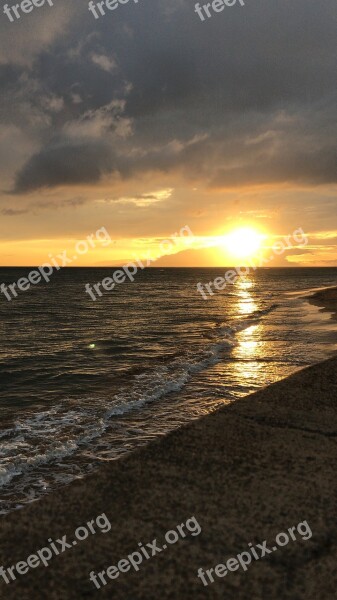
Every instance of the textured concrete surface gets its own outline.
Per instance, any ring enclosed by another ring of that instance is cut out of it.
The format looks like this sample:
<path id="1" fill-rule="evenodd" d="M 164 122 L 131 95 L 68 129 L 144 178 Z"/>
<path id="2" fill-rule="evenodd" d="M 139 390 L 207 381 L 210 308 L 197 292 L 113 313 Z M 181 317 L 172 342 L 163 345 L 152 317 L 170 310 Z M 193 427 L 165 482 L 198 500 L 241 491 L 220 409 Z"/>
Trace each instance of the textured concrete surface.
<path id="1" fill-rule="evenodd" d="M 109 518 L 113 528 L 106 534 L 97 533 L 53 559 L 48 568 L 38 567 L 7 586 L 0 577 L 0 597 L 27 600 L 63 600 L 83 598 L 111 598 L 133 600 L 196 599 L 261 600 L 267 598 L 281 600 L 331 600 L 336 597 L 337 487 L 336 483 L 337 387 L 337 358 L 312 367 L 170 434 L 136 453 L 102 468 L 99 472 L 1 520 L 0 545 L 0 562 L 5 568 L 25 559 L 46 544 L 48 538 L 59 539 L 66 533 L 71 541 L 75 529 L 104 512 Z M 89 579 L 89 573 L 101 571 L 135 551 L 139 542 L 147 543 L 157 538 L 160 545 L 166 531 L 187 520 L 194 514 L 202 529 L 199 536 L 185 538 L 143 563 L 139 572 L 124 573 L 97 591 Z M 309 523 L 314 536 L 305 542 L 301 537 L 263 559 L 253 562 L 247 572 L 240 570 L 232 572 L 205 588 L 197 575 L 198 567 L 208 569 L 247 549 L 248 542 L 256 544 L 266 539 L 271 547 L 278 533 L 305 520 Z"/>

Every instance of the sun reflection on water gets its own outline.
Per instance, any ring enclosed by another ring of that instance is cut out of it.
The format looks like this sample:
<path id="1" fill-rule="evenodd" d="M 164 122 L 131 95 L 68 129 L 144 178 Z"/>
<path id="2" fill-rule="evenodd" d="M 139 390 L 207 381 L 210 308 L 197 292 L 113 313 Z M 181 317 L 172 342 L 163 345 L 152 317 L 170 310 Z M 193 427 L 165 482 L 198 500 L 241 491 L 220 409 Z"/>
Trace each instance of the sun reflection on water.
<path id="1" fill-rule="evenodd" d="M 237 297 L 237 301 L 234 305 L 235 310 L 238 315 L 249 315 L 258 310 L 258 307 L 250 291 L 254 286 L 254 282 L 250 279 L 246 279 L 240 278 L 236 284 L 236 289 L 238 290 Z"/>
<path id="2" fill-rule="evenodd" d="M 263 362 L 261 361 L 267 352 L 266 344 L 263 340 L 263 334 L 264 326 L 262 322 L 257 322 L 243 329 L 237 333 L 237 344 L 233 350 L 233 357 L 236 359 L 235 364 L 236 376 L 238 379 L 242 378 L 252 380 L 261 379 L 261 371 L 263 368 Z M 246 278 L 240 278 L 237 282 L 237 299 L 234 308 L 236 313 L 241 318 L 247 316 L 247 319 L 260 309 L 256 299 L 252 293 L 255 285 L 253 280 Z"/>

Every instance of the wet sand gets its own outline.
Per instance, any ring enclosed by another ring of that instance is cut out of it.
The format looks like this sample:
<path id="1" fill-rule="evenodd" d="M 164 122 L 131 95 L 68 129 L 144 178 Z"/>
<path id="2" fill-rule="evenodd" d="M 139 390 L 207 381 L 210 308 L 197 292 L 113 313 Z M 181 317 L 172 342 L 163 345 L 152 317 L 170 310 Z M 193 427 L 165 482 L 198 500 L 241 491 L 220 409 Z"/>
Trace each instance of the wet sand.
<path id="1" fill-rule="evenodd" d="M 78 481 L 46 498 L 2 519 L 0 534 L 0 564 L 6 568 L 26 558 L 48 543 L 48 538 L 58 539 L 67 534 L 72 541 L 75 529 L 105 512 L 112 524 L 111 532 L 94 534 L 52 560 L 48 568 L 38 567 L 9 585 L 0 578 L 0 592 L 5 599 L 62 600 L 86 598 L 112 598 L 127 600 L 201 599 L 248 600 L 332 600 L 336 595 L 337 489 L 336 465 L 337 453 L 337 358 L 333 357 L 188 425 L 115 462 L 106 465 L 91 477 Z M 197 537 L 189 536 L 142 564 L 139 572 L 128 571 L 97 591 L 88 574 L 104 570 L 136 550 L 139 542 L 147 543 L 157 538 L 160 546 L 165 532 L 184 522 L 194 515 L 203 530 Z M 209 569 L 246 550 L 249 542 L 255 545 L 267 539 L 270 547 L 277 534 L 306 520 L 314 534 L 305 542 L 301 537 L 251 565 L 247 572 L 237 569 L 205 588 L 197 575 L 198 568 Z"/>
<path id="2" fill-rule="evenodd" d="M 331 288 L 325 290 L 319 291 L 308 297 L 309 302 L 317 306 L 320 306 L 323 312 L 332 312 L 333 319 L 337 319 L 337 288 Z"/>

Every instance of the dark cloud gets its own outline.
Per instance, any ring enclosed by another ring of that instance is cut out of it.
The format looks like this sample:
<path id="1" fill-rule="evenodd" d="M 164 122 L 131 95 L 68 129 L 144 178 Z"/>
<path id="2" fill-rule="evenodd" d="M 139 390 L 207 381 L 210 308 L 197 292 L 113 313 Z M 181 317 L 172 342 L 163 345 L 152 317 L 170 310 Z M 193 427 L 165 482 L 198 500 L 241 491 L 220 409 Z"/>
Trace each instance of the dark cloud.
<path id="1" fill-rule="evenodd" d="M 83 8 L 83 4 L 76 3 L 78 18 L 69 22 L 66 34 L 58 36 L 36 53 L 33 65 L 5 66 L 0 73 L 4 91 L 2 117 L 4 123 L 18 123 L 39 150 L 34 150 L 17 172 L 13 188 L 15 194 L 63 185 L 94 184 L 111 173 L 127 178 L 139 172 L 180 172 L 188 179 L 198 178 L 213 187 L 260 183 L 288 182 L 315 185 L 337 183 L 336 133 L 337 125 L 335 41 L 337 8 L 335 0 L 298 0 L 278 2 L 267 0 L 248 0 L 246 6 L 229 8 L 202 23 L 194 13 L 194 3 L 187 0 L 171 0 L 169 8 L 164 0 L 130 3 L 96 21 Z M 107 119 L 111 102 L 122 102 L 120 113 Z M 111 72 L 99 64 L 114 64 Z M 92 56 L 101 56 L 99 63 L 92 60 Z"/>
<path id="2" fill-rule="evenodd" d="M 83 183 L 94 183 L 99 181 L 101 176 L 113 169 L 111 148 L 103 141 L 95 143 L 89 140 L 76 143 L 60 143 L 44 148 L 38 153 L 32 156 L 17 175 L 13 193 L 29 192 L 36 189 L 61 185 L 71 185 Z"/>
<path id="3" fill-rule="evenodd" d="M 30 211 L 26 210 L 28 209 L 24 209 L 18 210 L 9 208 L 5 208 L 0 210 L 1 215 L 6 216 L 10 216 L 8 217 L 15 216 L 25 214 Z"/>
<path id="4" fill-rule="evenodd" d="M 73 208 L 77 208 L 84 205 L 88 201 L 82 197 L 75 197 L 65 200 L 57 198 L 57 202 L 50 200 L 45 200 L 32 203 L 25 208 L 21 209 L 11 208 L 6 208 L 0 209 L 0 215 L 7 217 L 14 217 L 19 216 L 25 214 L 36 214 L 42 210 L 67 208 L 69 207 Z"/>

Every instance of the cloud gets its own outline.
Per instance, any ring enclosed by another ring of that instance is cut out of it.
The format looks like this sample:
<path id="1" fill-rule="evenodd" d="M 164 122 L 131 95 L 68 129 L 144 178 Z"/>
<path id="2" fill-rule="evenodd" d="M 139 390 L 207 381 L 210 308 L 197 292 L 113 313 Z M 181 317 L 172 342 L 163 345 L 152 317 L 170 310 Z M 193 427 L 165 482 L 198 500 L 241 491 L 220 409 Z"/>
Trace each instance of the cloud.
<path id="1" fill-rule="evenodd" d="M 28 212 L 30 212 L 26 209 L 20 209 L 22 210 L 17 209 L 14 209 L 8 208 L 6 209 L 1 209 L 0 212 L 3 216 L 15 216 L 25 214 Z"/>
<path id="2" fill-rule="evenodd" d="M 14 217 L 19 216 L 25 214 L 33 214 L 35 215 L 42 210 L 54 209 L 71 208 L 77 208 L 83 206 L 87 201 L 86 199 L 80 196 L 75 196 L 67 199 L 57 200 L 57 202 L 51 198 L 47 198 L 39 201 L 34 201 L 32 202 L 24 208 L 9 208 L 7 207 L 0 209 L 0 214 L 6 217 Z"/>
<path id="3" fill-rule="evenodd" d="M 173 190 L 171 187 L 166 189 L 158 190 L 153 192 L 141 194 L 134 196 L 126 196 L 108 200 L 104 199 L 97 200 L 96 202 L 100 204 L 117 204 L 132 205 L 136 206 L 140 208 L 147 208 L 155 204 L 163 202 L 167 200 L 171 197 Z"/>
<path id="4" fill-rule="evenodd" d="M 62 142 L 54 144 L 43 149 L 32 157 L 17 174 L 15 187 L 13 193 L 29 192 L 41 188 L 49 188 L 61 185 L 69 185 L 98 182 L 104 174 L 113 170 L 113 158 L 110 146 L 103 141 L 99 142 L 93 142 L 89 139 L 87 143 L 83 142 L 73 143 Z"/>
<path id="5" fill-rule="evenodd" d="M 30 68 L 37 57 L 44 51 L 50 48 L 53 43 L 61 36 L 64 35 L 66 29 L 71 26 L 72 20 L 76 15 L 80 5 L 78 0 L 72 0 L 72 3 L 55 3 L 53 7 L 46 6 L 39 10 L 35 10 L 32 15 L 23 15 L 19 20 L 15 20 L 12 24 L 2 13 L 0 23 L 0 34 L 1 38 L 0 55 L 0 64 L 9 65 L 19 65 Z"/>
<path id="6" fill-rule="evenodd" d="M 117 64 L 114 58 L 101 54 L 93 53 L 91 57 L 92 62 L 97 65 L 106 72 L 111 73 L 117 69 Z"/>
<path id="7" fill-rule="evenodd" d="M 19 127 L 29 141 L 24 157 L 17 142 L 12 151 L 10 171 L 16 170 L 12 189 L 18 193 L 70 185 L 93 185 L 109 177 L 112 187 L 118 178 L 130 179 L 141 174 L 181 177 L 188 183 L 199 182 L 213 189 L 277 183 L 298 186 L 336 185 L 337 181 L 336 156 L 337 110 L 335 82 L 335 26 L 337 8 L 335 0 L 319 4 L 314 0 L 272 3 L 268 0 L 261 0 L 225 11 L 201 23 L 188 0 L 157 1 L 154 6 L 146 3 L 132 4 L 97 21 L 91 18 L 83 4 L 75 0 L 70 9 L 65 2 L 56 10 L 35 11 L 28 36 L 28 20 L 20 24 L 22 35 L 16 46 L 10 37 L 14 24 L 6 27 L 4 65 L 0 72 L 4 92 L 0 106 L 3 123 Z"/>

